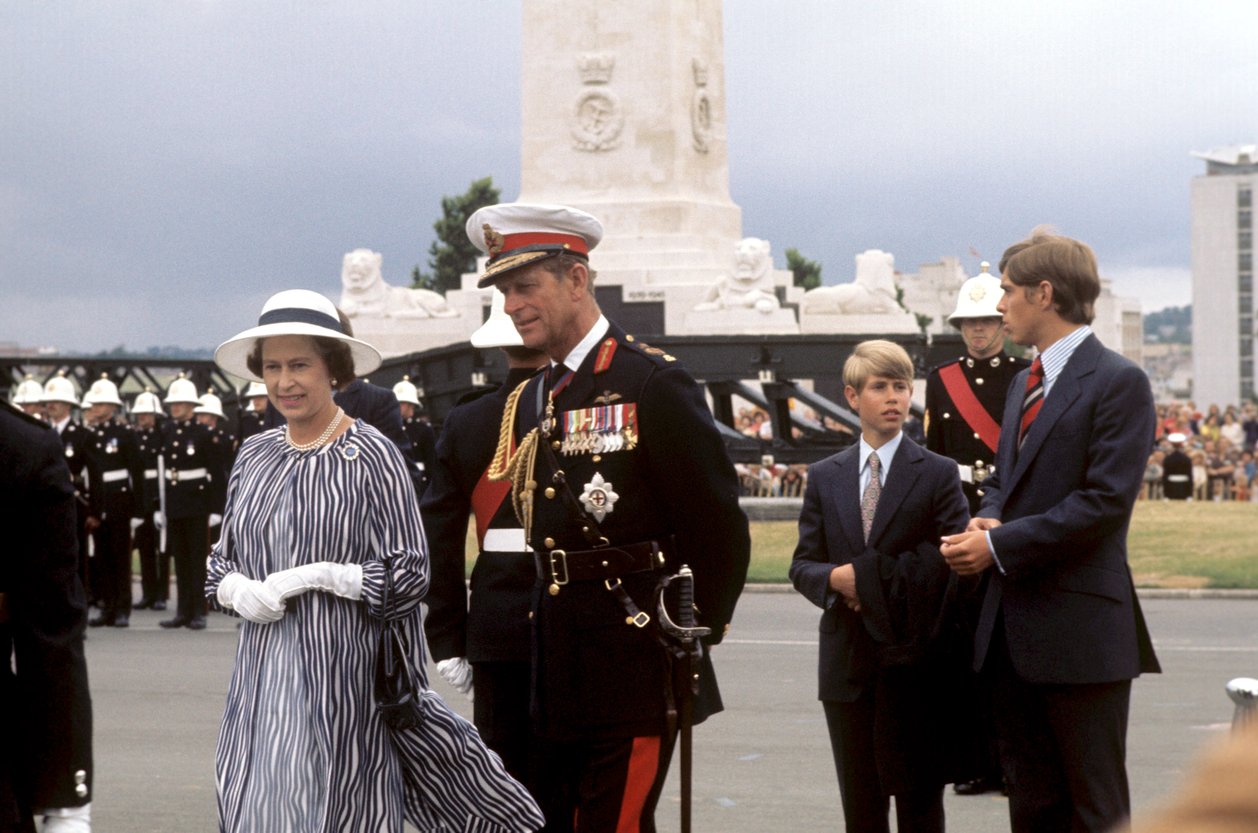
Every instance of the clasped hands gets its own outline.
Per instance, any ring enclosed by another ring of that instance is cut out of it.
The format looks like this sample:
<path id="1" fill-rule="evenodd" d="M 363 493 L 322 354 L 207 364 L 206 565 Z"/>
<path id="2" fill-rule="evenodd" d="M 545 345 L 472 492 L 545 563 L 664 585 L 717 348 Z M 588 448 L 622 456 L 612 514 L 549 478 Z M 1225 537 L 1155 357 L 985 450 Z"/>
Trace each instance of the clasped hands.
<path id="1" fill-rule="evenodd" d="M 316 562 L 271 573 L 264 581 L 251 579 L 238 572 L 231 572 L 220 581 L 217 596 L 219 603 L 235 610 L 247 620 L 261 624 L 273 623 L 282 618 L 286 610 L 285 601 L 310 590 L 321 590 L 351 600 L 360 600 L 362 588 L 362 569 L 360 564 L 345 564 L 333 562 Z"/>
<path id="2" fill-rule="evenodd" d="M 1001 525 L 999 519 L 976 517 L 971 519 L 964 532 L 952 535 L 942 536 L 940 550 L 942 556 L 950 568 L 959 575 L 966 576 L 980 574 L 993 564 L 994 560 L 987 539 L 986 532 Z"/>

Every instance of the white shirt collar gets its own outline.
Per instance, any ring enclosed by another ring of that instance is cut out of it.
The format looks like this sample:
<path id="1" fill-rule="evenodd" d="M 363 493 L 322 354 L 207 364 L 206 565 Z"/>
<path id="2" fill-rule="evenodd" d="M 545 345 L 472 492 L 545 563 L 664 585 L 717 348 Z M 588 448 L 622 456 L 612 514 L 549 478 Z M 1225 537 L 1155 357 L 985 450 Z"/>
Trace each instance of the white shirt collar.
<path id="1" fill-rule="evenodd" d="M 876 450 L 868 444 L 862 434 L 859 441 L 860 457 L 861 462 L 860 473 L 863 479 L 868 468 L 869 454 L 874 451 L 878 454 L 881 466 L 880 484 L 885 485 L 891 463 L 900 445 L 904 435 L 902 430 L 892 439 L 884 444 Z"/>
<path id="2" fill-rule="evenodd" d="M 588 354 L 609 330 L 610 324 L 607 318 L 601 313 L 591 329 L 564 359 L 563 363 L 566 368 L 574 371 L 578 369 Z M 552 362 L 552 366 L 558 363 Z"/>
<path id="3" fill-rule="evenodd" d="M 1039 356 L 1044 372 L 1044 396 L 1048 395 L 1056 380 L 1077 348 L 1092 332 L 1090 326 L 1082 325 L 1050 346 Z"/>
<path id="4" fill-rule="evenodd" d="M 67 417 L 55 424 L 54 426 L 58 433 L 61 434 L 65 428 L 71 421 L 69 415 Z"/>

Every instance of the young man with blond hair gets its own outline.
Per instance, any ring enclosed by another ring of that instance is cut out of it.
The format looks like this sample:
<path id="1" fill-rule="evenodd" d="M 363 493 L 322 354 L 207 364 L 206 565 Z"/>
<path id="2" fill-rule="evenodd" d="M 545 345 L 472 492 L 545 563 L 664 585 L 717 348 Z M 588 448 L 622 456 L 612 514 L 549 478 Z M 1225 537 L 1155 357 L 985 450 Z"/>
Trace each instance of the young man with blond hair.
<path id="1" fill-rule="evenodd" d="M 943 786 L 953 779 L 957 745 L 949 700 L 965 667 L 955 616 L 959 581 L 949 571 L 937 548 L 941 536 L 963 530 L 969 517 L 956 463 L 905 439 L 902 428 L 909 409 L 914 365 L 903 348 L 887 340 L 859 343 L 844 365 L 845 397 L 862 422 L 859 442 L 810 467 L 790 576 L 795 588 L 821 609 L 819 681 L 848 831 L 888 831 L 890 798 L 895 797 L 898 830 L 903 833 L 944 830 Z"/>

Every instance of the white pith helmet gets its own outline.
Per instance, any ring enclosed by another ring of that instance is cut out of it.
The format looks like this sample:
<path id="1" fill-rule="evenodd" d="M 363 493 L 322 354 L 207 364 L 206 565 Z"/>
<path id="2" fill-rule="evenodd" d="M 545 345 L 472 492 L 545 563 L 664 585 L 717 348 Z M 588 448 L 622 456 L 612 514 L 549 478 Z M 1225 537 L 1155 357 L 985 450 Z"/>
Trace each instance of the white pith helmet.
<path id="1" fill-rule="evenodd" d="M 156 394 L 146 389 L 135 397 L 132 408 L 132 414 L 163 414 L 160 401 Z"/>
<path id="2" fill-rule="evenodd" d="M 59 371 L 58 376 L 51 379 L 45 384 L 42 401 L 46 403 L 51 402 L 63 402 L 78 407 L 80 404 L 72 382 L 65 375 L 65 371 Z"/>
<path id="3" fill-rule="evenodd" d="M 250 383 L 243 396 L 248 399 L 268 396 L 268 392 L 266 386 L 263 382 L 255 382 Z"/>
<path id="4" fill-rule="evenodd" d="M 409 376 L 404 376 L 403 379 L 394 385 L 392 390 L 399 403 L 408 403 L 419 407 L 420 403 L 418 399 L 418 390 L 416 386 L 409 381 Z"/>
<path id="5" fill-rule="evenodd" d="M 84 397 L 85 402 L 90 398 L 92 404 L 112 404 L 119 407 L 123 406 L 116 384 L 103 373 L 102 377 L 94 382 Z"/>
<path id="6" fill-rule="evenodd" d="M 211 414 L 220 418 L 225 418 L 222 408 L 221 400 L 215 393 L 208 392 L 200 398 L 198 406 L 193 411 L 194 414 Z"/>
<path id="7" fill-rule="evenodd" d="M 38 404 L 43 401 L 44 387 L 29 374 L 27 374 L 24 379 L 16 388 L 13 399 L 13 404 L 17 405 L 32 404 Z"/>
<path id="8" fill-rule="evenodd" d="M 505 312 L 505 295 L 495 287 L 492 292 L 491 310 L 487 320 L 469 337 L 472 347 L 483 348 L 522 346 L 523 342 L 512 320 Z"/>
<path id="9" fill-rule="evenodd" d="M 195 384 L 181 373 L 179 377 L 170 384 L 167 394 L 163 401 L 167 404 L 185 403 L 199 405 L 200 400 L 196 390 Z"/>
<path id="10" fill-rule="evenodd" d="M 960 319 L 971 318 L 1001 318 L 1001 314 L 996 308 L 1001 298 L 1002 291 L 999 279 L 989 273 L 990 263 L 982 261 L 980 274 L 966 280 L 959 289 L 956 308 L 947 321 L 955 327 Z"/>

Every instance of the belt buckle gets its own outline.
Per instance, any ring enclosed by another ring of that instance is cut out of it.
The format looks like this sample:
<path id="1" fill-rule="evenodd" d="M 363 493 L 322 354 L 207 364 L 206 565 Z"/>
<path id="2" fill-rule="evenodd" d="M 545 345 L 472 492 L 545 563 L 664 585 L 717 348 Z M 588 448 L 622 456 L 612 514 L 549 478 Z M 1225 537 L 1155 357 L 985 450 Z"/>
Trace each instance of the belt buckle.
<path id="1" fill-rule="evenodd" d="M 168 469 L 167 472 L 167 479 L 172 483 L 178 483 L 179 477 L 179 473 L 177 469 Z"/>
<path id="2" fill-rule="evenodd" d="M 561 549 L 554 549 L 549 554 L 550 566 L 552 574 L 553 585 L 560 586 L 568 585 L 569 579 L 568 567 L 566 561 L 566 551 Z M 562 578 L 560 578 L 560 572 L 562 568 Z"/>

